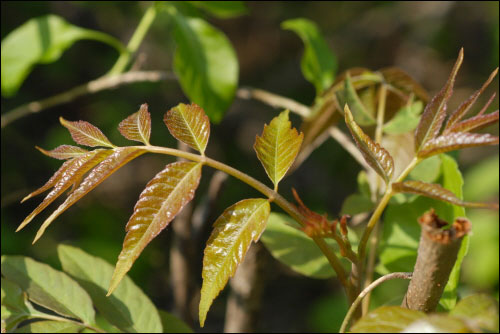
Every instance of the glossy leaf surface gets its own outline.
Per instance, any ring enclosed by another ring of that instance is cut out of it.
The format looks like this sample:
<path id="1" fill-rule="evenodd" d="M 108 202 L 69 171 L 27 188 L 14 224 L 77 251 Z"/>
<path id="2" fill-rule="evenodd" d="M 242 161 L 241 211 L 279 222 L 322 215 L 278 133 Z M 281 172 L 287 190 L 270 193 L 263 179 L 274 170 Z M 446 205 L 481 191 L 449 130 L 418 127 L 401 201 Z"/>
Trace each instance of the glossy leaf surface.
<path id="1" fill-rule="evenodd" d="M 54 149 L 49 151 L 47 151 L 37 146 L 36 147 L 39 151 L 48 156 L 57 159 L 61 160 L 65 160 L 82 156 L 84 154 L 88 153 L 88 151 L 82 148 L 76 146 L 66 145 L 61 145 Z"/>
<path id="2" fill-rule="evenodd" d="M 346 105 L 344 112 L 345 116 L 345 121 L 359 149 L 366 161 L 385 181 L 387 183 L 391 180 L 394 169 L 394 164 L 393 159 L 389 153 L 382 147 L 365 134 L 361 128 L 355 122 L 348 106 Z"/>
<path id="3" fill-rule="evenodd" d="M 445 85 L 441 90 L 426 106 L 419 123 L 415 132 L 415 152 L 419 153 L 425 144 L 437 136 L 441 128 L 443 122 L 446 116 L 446 111 L 447 103 L 452 94 L 455 78 L 463 60 L 463 49 L 461 49 L 457 60 Z"/>
<path id="4" fill-rule="evenodd" d="M 168 165 L 147 184 L 134 208 L 134 212 L 126 226 L 127 233 L 124 240 L 123 247 L 118 259 L 111 281 L 108 293 L 109 296 L 117 286 L 150 241 L 158 235 L 173 219 L 193 197 L 201 176 L 202 163 L 190 162 L 177 162 Z"/>
<path id="5" fill-rule="evenodd" d="M 175 138 L 183 142 L 203 154 L 207 145 L 210 133 L 210 121 L 202 108 L 195 104 L 187 105 L 182 103 L 167 112 L 164 117 L 164 121 L 170 132 Z"/>
<path id="6" fill-rule="evenodd" d="M 85 324 L 93 324 L 95 314 L 90 297 L 79 285 L 66 274 L 56 270 L 45 264 L 37 262 L 30 258 L 21 256 L 7 256 L 3 255 L 1 259 L 1 273 L 8 279 L 17 283 L 28 295 L 30 300 L 61 315 L 82 320 Z"/>
<path id="7" fill-rule="evenodd" d="M 207 313 L 213 301 L 226 284 L 229 278 L 233 276 L 238 266 L 242 261 L 250 246 L 252 241 L 257 242 L 265 227 L 270 211 L 270 205 L 267 199 L 245 199 L 227 208 L 214 224 L 214 229 L 208 241 L 204 252 L 203 267 L 202 271 L 203 283 L 201 291 L 201 298 L 199 308 L 199 318 L 201 326 L 203 327 Z"/>
<path id="8" fill-rule="evenodd" d="M 67 245 L 59 245 L 57 250 L 59 259 L 62 265 L 63 270 L 74 278 L 86 291 L 90 296 L 99 313 L 112 324 L 121 330 L 127 332 L 132 332 L 153 333 L 162 332 L 162 327 L 160 318 L 157 309 L 151 301 L 137 285 L 126 275 L 121 284 L 116 290 L 112 296 L 106 298 L 106 293 L 114 268 L 111 264 L 100 258 L 91 255 L 78 248 Z"/>
<path id="9" fill-rule="evenodd" d="M 51 224 L 53 220 L 93 189 L 118 169 L 133 159 L 146 152 L 140 148 L 128 147 L 123 147 L 112 150 L 106 150 L 107 155 L 86 177 L 80 184 L 67 198 L 64 203 L 59 206 L 44 222 L 38 231 L 35 237 L 34 242 L 38 240 L 44 232 L 47 227 Z"/>
<path id="10" fill-rule="evenodd" d="M 174 57 L 173 66 L 174 71 L 178 78 L 183 91 L 191 101 L 199 105 L 205 110 L 212 121 L 216 123 L 220 121 L 233 100 L 237 88 L 239 68 L 236 54 L 230 42 L 222 32 L 200 18 L 187 18 L 176 12 L 171 15 L 175 23 L 175 39 L 177 46 Z"/>
<path id="11" fill-rule="evenodd" d="M 274 184 L 276 188 L 279 183 L 293 163 L 300 149 L 303 138 L 303 133 L 298 134 L 297 130 L 291 127 L 291 123 L 288 118 L 289 111 L 285 110 L 272 120 L 270 124 L 265 126 L 261 137 L 257 136 L 254 146 L 258 158 L 261 162 L 267 174 Z"/>
<path id="12" fill-rule="evenodd" d="M 134 113 L 125 119 L 119 124 L 118 128 L 121 134 L 126 138 L 130 140 L 137 141 L 144 143 L 145 145 L 149 145 L 149 141 L 151 133 L 151 119 L 147 104 L 142 104 L 138 112 Z"/>
<path id="13" fill-rule="evenodd" d="M 437 154 L 465 148 L 490 145 L 498 145 L 500 138 L 489 134 L 468 133 L 456 132 L 451 132 L 453 133 L 444 134 L 428 141 L 418 153 L 418 157 L 425 158 Z"/>
<path id="14" fill-rule="evenodd" d="M 74 122 L 68 121 L 60 117 L 60 121 L 62 125 L 66 127 L 69 131 L 72 137 L 75 142 L 81 145 L 93 147 L 99 146 L 110 147 L 112 148 L 116 146 L 110 143 L 106 136 L 96 127 L 88 122 L 84 121 L 76 121 Z"/>
<path id="15" fill-rule="evenodd" d="M 316 24 L 312 20 L 301 18 L 285 20 L 280 26 L 284 29 L 294 31 L 300 37 L 304 44 L 304 53 L 301 62 L 301 67 L 304 77 L 315 86 L 317 95 L 319 95 L 332 85 L 337 67 L 337 63 L 336 58 L 329 47 Z"/>
<path id="16" fill-rule="evenodd" d="M 338 92 L 337 95 L 339 102 L 341 108 L 344 108 L 347 103 L 349 109 L 352 113 L 353 117 L 357 124 L 363 126 L 367 126 L 372 125 L 376 123 L 375 118 L 363 104 L 360 99 L 352 82 L 349 73 L 344 80 L 344 90 Z"/>

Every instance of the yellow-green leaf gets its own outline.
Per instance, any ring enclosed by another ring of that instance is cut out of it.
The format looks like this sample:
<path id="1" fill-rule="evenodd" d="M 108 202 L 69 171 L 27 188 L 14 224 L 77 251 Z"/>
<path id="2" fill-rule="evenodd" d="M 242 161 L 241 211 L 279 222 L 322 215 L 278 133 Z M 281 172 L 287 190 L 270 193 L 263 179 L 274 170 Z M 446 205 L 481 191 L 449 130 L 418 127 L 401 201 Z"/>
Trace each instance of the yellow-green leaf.
<path id="1" fill-rule="evenodd" d="M 367 126 L 374 125 L 376 122 L 374 117 L 361 101 L 351 80 L 349 72 L 344 80 L 344 90 L 337 92 L 337 97 L 339 101 L 340 106 L 347 104 L 352 109 L 352 113 L 354 118 L 356 122 L 362 126 Z"/>
<path id="2" fill-rule="evenodd" d="M 33 243 L 38 240 L 53 220 L 93 189 L 118 169 L 133 159 L 146 152 L 145 150 L 134 147 L 124 147 L 113 150 L 106 150 L 107 153 L 105 159 L 100 161 L 99 165 L 93 169 L 77 188 L 68 196 L 64 203 L 59 206 L 45 221 L 40 228 L 35 237 Z"/>
<path id="3" fill-rule="evenodd" d="M 210 133 L 210 124 L 209 119 L 202 108 L 195 104 L 187 105 L 182 103 L 167 112 L 164 117 L 164 121 L 170 132 L 175 138 L 183 142 L 203 154 L 207 145 Z"/>
<path id="4" fill-rule="evenodd" d="M 366 161 L 385 181 L 387 183 L 391 180 L 394 169 L 394 164 L 393 159 L 389 152 L 375 142 L 367 135 L 363 131 L 356 123 L 347 104 L 346 104 L 344 109 L 345 121 L 359 149 Z"/>
<path id="5" fill-rule="evenodd" d="M 256 242 L 264 230 L 270 211 L 270 205 L 268 201 L 264 199 L 247 199 L 239 202 L 226 209 L 222 215 L 218 218 L 214 224 L 214 229 L 208 241 L 204 253 L 202 276 L 203 280 L 199 310 L 199 319 L 203 328 L 207 313 L 213 301 L 224 287 L 229 279 L 234 275 L 237 267 L 242 261 L 252 241 Z"/>
<path id="6" fill-rule="evenodd" d="M 50 151 L 47 151 L 37 146 L 36 147 L 39 151 L 48 156 L 57 159 L 62 160 L 66 160 L 68 159 L 82 156 L 84 154 L 88 153 L 88 151 L 82 148 L 76 146 L 66 145 L 62 145 Z"/>
<path id="7" fill-rule="evenodd" d="M 257 136 L 254 146 L 258 158 L 261 162 L 266 172 L 274 184 L 276 189 L 279 182 L 284 176 L 293 163 L 299 151 L 303 138 L 303 133 L 298 134 L 297 130 L 291 126 L 288 116 L 289 111 L 285 110 L 272 120 L 270 124 L 265 126 L 261 137 Z"/>
<path id="8" fill-rule="evenodd" d="M 149 182 L 141 194 L 138 201 L 135 206 L 134 212 L 126 226 L 127 233 L 111 281 L 108 293 L 109 296 L 117 286 L 146 246 L 154 238 L 163 230 L 193 197 L 201 176 L 202 163 L 189 162 L 177 162 L 168 165 Z"/>
<path id="9" fill-rule="evenodd" d="M 131 115 L 125 119 L 119 124 L 118 128 L 121 134 L 126 138 L 130 140 L 137 141 L 144 143 L 145 145 L 149 145 L 149 141 L 151 132 L 151 119 L 150 114 L 148 111 L 148 106 L 146 103 L 141 105 L 139 111 Z"/>
<path id="10" fill-rule="evenodd" d="M 114 148 L 115 147 L 99 129 L 93 125 L 88 122 L 84 121 L 76 121 L 74 122 L 68 121 L 60 117 L 60 123 L 68 129 L 74 141 L 79 144 L 92 147 L 101 146 Z"/>

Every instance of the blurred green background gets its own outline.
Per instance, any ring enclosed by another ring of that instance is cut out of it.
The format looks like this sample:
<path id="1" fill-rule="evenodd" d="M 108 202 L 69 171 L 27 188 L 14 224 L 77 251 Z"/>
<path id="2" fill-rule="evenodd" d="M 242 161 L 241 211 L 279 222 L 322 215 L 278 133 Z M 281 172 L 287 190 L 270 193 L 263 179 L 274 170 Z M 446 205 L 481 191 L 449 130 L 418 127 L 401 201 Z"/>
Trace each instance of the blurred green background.
<path id="1" fill-rule="evenodd" d="M 308 105 L 314 101 L 315 89 L 302 76 L 300 66 L 303 44 L 297 36 L 280 28 L 280 23 L 288 18 L 305 17 L 317 23 L 338 60 L 339 73 L 349 68 L 360 66 L 375 70 L 387 66 L 398 66 L 410 74 L 433 95 L 443 84 L 461 46 L 465 48 L 465 58 L 449 108 L 453 109 L 479 87 L 498 64 L 499 36 L 498 2 L 314 2 L 297 1 L 293 2 L 247 2 L 248 13 L 236 19 L 207 19 L 226 34 L 236 50 L 240 66 L 240 86 L 252 86 L 289 97 Z M 42 185 L 61 164 L 35 151 L 35 145 L 48 149 L 73 141 L 58 120 L 59 116 L 72 120 L 86 120 L 97 126 L 117 145 L 129 145 L 115 128 L 120 121 L 137 110 L 142 103 L 148 103 L 152 117 L 152 144 L 173 147 L 177 145 L 163 124 L 163 115 L 169 108 L 187 100 L 176 81 L 164 81 L 159 83 L 138 83 L 80 98 L 72 102 L 20 119 L 1 130 L 1 254 L 23 254 L 60 268 L 56 255 L 56 245 L 61 242 L 69 242 L 112 263 L 116 261 L 125 234 L 124 227 L 145 184 L 173 158 L 147 155 L 139 158 L 123 168 L 57 219 L 40 241 L 32 247 L 31 242 L 39 225 L 48 214 L 44 212 L 20 233 L 13 233 L 17 226 L 38 204 L 37 199 L 18 204 L 25 195 Z M 264 298 L 257 327 L 259 331 L 336 331 L 346 311 L 346 300 L 335 280 L 313 280 L 291 272 L 269 256 Z M 127 43 L 149 2 L 26 2 L 8 1 L 1 3 L 1 39 L 30 18 L 53 13 L 78 26 L 103 31 Z M 292 175 L 280 184 L 280 192 L 290 200 L 292 186 L 297 189 L 305 203 L 315 210 L 337 217 L 344 198 L 355 191 L 357 174 L 361 168 L 334 140 L 328 140 Z M 53 95 L 103 75 L 115 62 L 118 53 L 106 45 L 90 41 L 80 41 L 66 51 L 57 63 L 36 66 L 15 97 L 1 100 L 2 113 L 27 102 Z M 278 112 L 260 102 L 235 99 L 222 122 L 212 128 L 207 154 L 264 181 L 268 179 L 252 149 L 255 136 Z M 480 291 L 498 296 L 499 213 L 471 209 L 468 214 L 474 226 L 470 249 L 463 267 L 462 283 L 459 292 L 461 296 Z M 172 289 L 169 277 L 169 250 L 172 229 L 167 229 L 148 246 L 129 274 L 153 300 L 158 307 L 173 311 Z M 458 154 L 460 166 L 465 178 L 465 200 L 498 201 L 498 146 L 481 149 L 465 150 Z M 160 15 L 155 21 L 139 51 L 138 57 L 142 70 L 171 70 L 174 47 L 170 22 Z M 236 201 L 258 193 L 238 181 L 229 178 L 217 202 L 217 214 Z M 392 281 L 375 290 L 372 306 L 399 302 L 408 282 Z M 215 302 L 207 320 L 206 331 L 222 331 L 226 292 Z M 205 168 L 195 204 L 206 191 L 212 170 Z M 498 91 L 498 77 L 487 92 Z M 291 116 L 295 127 L 299 126 L 299 117 Z M 490 94 L 486 93 L 479 101 L 480 106 Z M 486 130 L 498 134 L 498 126 Z M 492 106 L 498 108 L 498 98 Z"/>

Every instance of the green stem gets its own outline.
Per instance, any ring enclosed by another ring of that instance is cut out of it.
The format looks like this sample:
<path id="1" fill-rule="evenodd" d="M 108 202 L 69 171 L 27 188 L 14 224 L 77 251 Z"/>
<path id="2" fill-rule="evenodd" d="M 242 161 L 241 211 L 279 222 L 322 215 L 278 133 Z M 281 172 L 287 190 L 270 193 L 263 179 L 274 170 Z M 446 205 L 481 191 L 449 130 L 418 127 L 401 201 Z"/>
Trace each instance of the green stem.
<path id="1" fill-rule="evenodd" d="M 153 5 L 147 9 L 133 35 L 128 43 L 126 52 L 122 52 L 116 62 L 112 68 L 107 75 L 113 75 L 121 73 L 125 70 L 129 63 L 132 57 L 139 47 L 146 34 L 153 22 L 156 16 L 157 12 L 156 7 Z"/>

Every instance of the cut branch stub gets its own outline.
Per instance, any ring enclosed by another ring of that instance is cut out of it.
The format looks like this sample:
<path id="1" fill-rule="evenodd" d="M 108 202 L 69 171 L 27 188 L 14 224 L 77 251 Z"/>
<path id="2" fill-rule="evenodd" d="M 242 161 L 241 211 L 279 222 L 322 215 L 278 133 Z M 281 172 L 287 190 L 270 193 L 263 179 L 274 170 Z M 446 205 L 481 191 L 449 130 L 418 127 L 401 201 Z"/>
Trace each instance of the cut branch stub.
<path id="1" fill-rule="evenodd" d="M 177 106 L 169 110 L 164 116 L 164 121 L 170 132 L 175 138 L 185 143 L 194 149 L 199 151 L 203 156 L 207 145 L 210 133 L 210 124 L 209 119 L 204 110 L 196 104 L 187 105 L 182 103 Z"/>
<path id="2" fill-rule="evenodd" d="M 367 135 L 363 131 L 356 123 L 347 104 L 346 104 L 344 109 L 345 121 L 359 149 L 367 163 L 383 178 L 386 183 L 389 183 L 393 175 L 394 169 L 394 162 L 392 157 L 388 151 L 375 142 Z"/>
<path id="3" fill-rule="evenodd" d="M 92 147 L 102 146 L 107 147 L 113 148 L 115 147 L 102 132 L 102 131 L 93 125 L 88 122 L 84 121 L 76 121 L 74 122 L 68 121 L 60 117 L 59 119 L 61 124 L 68 129 L 72 137 L 75 142 L 81 145 Z"/>
<path id="4" fill-rule="evenodd" d="M 203 280 L 199 310 L 200 324 L 203 328 L 207 313 L 213 301 L 226 284 L 229 278 L 233 276 L 238 266 L 242 261 L 250 246 L 252 241 L 257 242 L 265 228 L 270 212 L 270 205 L 268 200 L 262 199 L 247 199 L 239 202 L 226 209 L 222 215 L 218 218 L 214 224 L 214 229 L 208 241 L 204 253 L 202 276 Z"/>
<path id="5" fill-rule="evenodd" d="M 289 111 L 285 110 L 272 120 L 270 124 L 265 126 L 261 137 L 256 136 L 256 140 L 254 145 L 254 149 L 267 174 L 274 184 L 276 190 L 279 183 L 293 163 L 300 149 L 303 138 L 303 133 L 299 134 L 295 128 L 292 128 L 288 116 Z"/>
<path id="6" fill-rule="evenodd" d="M 158 235 L 173 219 L 189 201 L 191 201 L 198 186 L 201 175 L 202 164 L 193 162 L 177 162 L 168 165 L 149 182 L 141 194 L 138 201 L 135 206 L 134 212 L 126 226 L 127 233 L 110 284 L 108 292 L 108 296 L 112 293 L 117 286 L 150 241 Z"/>
<path id="7" fill-rule="evenodd" d="M 145 145 L 149 145 L 149 141 L 151 133 L 151 119 L 150 114 L 148 111 L 148 105 L 146 104 L 142 104 L 138 112 L 134 113 L 125 119 L 119 124 L 118 128 L 121 134 L 126 138 L 130 140 L 137 141 L 144 143 Z"/>

